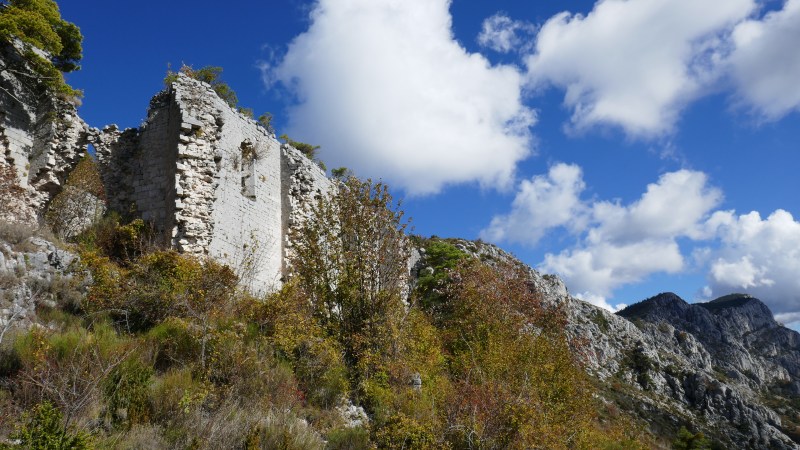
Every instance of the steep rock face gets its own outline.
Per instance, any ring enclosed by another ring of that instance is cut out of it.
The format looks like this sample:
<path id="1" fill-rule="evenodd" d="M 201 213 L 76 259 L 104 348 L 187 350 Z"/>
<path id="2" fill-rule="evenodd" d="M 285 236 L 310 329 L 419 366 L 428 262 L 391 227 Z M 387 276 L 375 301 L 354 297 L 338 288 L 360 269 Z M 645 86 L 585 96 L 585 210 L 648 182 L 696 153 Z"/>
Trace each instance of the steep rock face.
<path id="1" fill-rule="evenodd" d="M 686 333 L 690 333 L 702 343 L 711 353 L 716 368 L 724 372 L 727 376 L 756 388 L 764 388 L 776 382 L 797 382 L 800 369 L 798 363 L 800 334 L 777 323 L 768 307 L 758 299 L 742 294 L 729 295 L 707 303 L 689 304 L 673 294 L 668 292 L 631 306 L 619 312 L 620 316 L 633 320 L 639 319 L 654 324 L 665 322 Z"/>
<path id="2" fill-rule="evenodd" d="M 0 206 L 0 220 L 35 224 L 42 216 L 48 203 L 60 190 L 67 176 L 86 151 L 89 141 L 90 129 L 78 115 L 73 104 L 52 94 L 40 83 L 15 44 L 0 44 L 0 164 L 13 166 L 17 174 L 17 183 L 26 191 L 22 198 L 11 198 L 11 203 Z"/>
<path id="3" fill-rule="evenodd" d="M 665 423 L 692 423 L 732 448 L 800 448 L 785 434 L 789 431 L 780 414 L 764 404 L 764 394 L 774 381 L 795 379 L 789 372 L 793 364 L 783 365 L 780 360 L 795 361 L 797 356 L 796 347 L 784 346 L 784 341 L 794 342 L 797 334 L 775 322 L 769 309 L 759 300 L 744 296 L 728 297 L 706 304 L 689 304 L 673 293 L 664 293 L 629 307 L 613 315 L 573 299 L 571 324 L 573 336 L 582 336 L 588 347 L 587 369 L 608 383 L 612 380 L 624 380 L 631 388 L 624 394 L 628 399 L 660 412 L 659 420 L 650 422 L 656 430 Z M 783 349 L 773 358 L 767 357 L 761 348 Z"/>
<path id="4" fill-rule="evenodd" d="M 19 239 L 11 240 L 0 238 L 0 333 L 4 333 L 14 327 L 26 327 L 31 325 L 38 307 L 53 307 L 57 304 L 64 305 L 85 292 L 90 280 L 87 274 L 77 268 L 77 255 L 59 248 L 49 241 L 38 236 L 23 236 Z"/>

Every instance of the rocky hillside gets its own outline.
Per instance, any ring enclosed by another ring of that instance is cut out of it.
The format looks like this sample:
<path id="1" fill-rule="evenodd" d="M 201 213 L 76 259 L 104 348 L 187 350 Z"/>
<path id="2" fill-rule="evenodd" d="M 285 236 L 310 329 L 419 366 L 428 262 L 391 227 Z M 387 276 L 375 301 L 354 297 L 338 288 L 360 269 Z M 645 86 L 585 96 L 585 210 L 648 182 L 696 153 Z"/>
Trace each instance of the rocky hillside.
<path id="1" fill-rule="evenodd" d="M 143 221 L 124 223 L 108 216 L 69 247 L 19 224 L 37 223 L 99 132 L 81 121 L 72 103 L 27 81 L 32 71 L 19 49 L 10 42 L 0 48 L 0 177 L 16 183 L 0 203 L 0 445 L 28 445 L 17 431 L 31 412 L 44 415 L 54 407 L 68 416 L 51 421 L 62 435 L 67 429 L 112 447 L 145 448 L 276 448 L 275 436 L 293 437 L 297 448 L 564 448 L 669 448 L 682 427 L 710 436 L 713 448 L 800 449 L 800 334 L 781 326 L 761 300 L 740 293 L 706 303 L 690 304 L 672 293 L 659 294 L 614 314 L 572 297 L 559 277 L 539 273 L 494 245 L 460 239 L 416 238 L 409 265 L 404 251 L 388 252 L 370 266 L 376 253 L 368 244 L 350 245 L 335 232 L 320 246 L 331 229 L 355 235 L 383 250 L 388 229 L 396 233 L 393 250 L 405 246 L 404 224 L 390 211 L 391 197 L 378 197 L 380 208 L 344 208 L 372 200 L 373 187 L 356 184 L 339 194 L 366 192 L 366 196 L 329 210 L 331 221 L 323 223 L 295 199 L 316 197 L 315 179 L 289 176 L 314 163 L 299 153 L 274 145 L 287 159 L 275 165 L 275 190 L 262 197 L 271 201 L 288 185 L 290 201 L 273 205 L 287 223 L 301 216 L 284 213 L 296 210 L 313 218 L 295 221 L 314 228 L 292 256 L 294 283 L 259 299 L 242 287 L 242 275 L 215 261 L 155 250 Z M 252 147 L 237 137 L 231 158 L 232 197 L 249 206 L 253 201 L 243 159 Z M 215 142 L 187 121 L 185 141 L 210 150 Z M 365 297 L 364 289 L 380 276 L 391 263 L 391 283 L 379 284 Z M 300 225 L 289 241 L 278 240 L 281 252 L 298 244 Z M 199 86 L 216 102 L 212 88 L 183 78 L 180 82 Z M 205 129 L 220 128 L 212 114 Z M 649 435 L 627 427 L 629 418 Z M 234 232 L 242 224 L 228 213 Z M 105 137 L 125 134 L 108 127 Z M 361 210 L 385 212 L 372 217 Z"/>
<path id="2" fill-rule="evenodd" d="M 671 436 L 682 426 L 704 432 L 723 448 L 785 449 L 800 448 L 797 430 L 799 408 L 798 365 L 800 334 L 777 323 L 764 302 L 744 294 L 729 295 L 708 303 L 690 304 L 672 293 L 664 293 L 631 306 L 615 314 L 570 296 L 562 281 L 556 276 L 542 274 L 526 266 L 531 287 L 541 292 L 547 302 L 563 307 L 568 317 L 567 329 L 573 340 L 573 347 L 587 370 L 595 379 L 606 401 L 641 419 L 655 436 Z M 457 239 L 451 241 L 459 250 L 484 261 L 503 261 L 525 266 L 511 255 L 490 244 Z M 430 271 L 424 253 L 416 265 L 417 272 Z"/>

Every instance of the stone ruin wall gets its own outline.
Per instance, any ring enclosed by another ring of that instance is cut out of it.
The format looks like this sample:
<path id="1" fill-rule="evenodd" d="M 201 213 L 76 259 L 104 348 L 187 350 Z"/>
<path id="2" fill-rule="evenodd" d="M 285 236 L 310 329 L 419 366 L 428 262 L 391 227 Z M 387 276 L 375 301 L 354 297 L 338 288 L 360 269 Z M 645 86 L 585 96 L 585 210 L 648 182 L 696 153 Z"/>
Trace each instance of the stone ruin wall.
<path id="1" fill-rule="evenodd" d="M 312 204 L 321 196 L 333 193 L 336 188 L 334 184 L 319 167 L 316 163 L 312 161 L 299 151 L 287 144 L 283 144 L 281 148 L 282 155 L 281 162 L 281 177 L 283 197 L 282 209 L 283 219 L 282 225 L 283 233 L 283 257 L 284 261 L 288 260 L 292 250 L 292 243 L 290 239 L 291 230 L 298 228 L 310 217 Z M 285 264 L 284 271 L 289 268 Z"/>
<path id="2" fill-rule="evenodd" d="M 286 257 L 292 249 L 288 230 L 299 225 L 309 216 L 311 204 L 318 196 L 331 191 L 333 184 L 319 167 L 297 150 L 278 141 L 273 134 L 220 99 L 209 85 L 181 75 L 171 88 L 158 94 L 152 99 L 145 123 L 140 128 L 121 130 L 112 125 L 100 130 L 88 126 L 77 114 L 75 106 L 26 85 L 26 78 L 14 72 L 28 69 L 12 45 L 0 49 L 0 163 L 14 166 L 25 195 L 13 204 L 0 204 L 0 219 L 35 224 L 40 222 L 49 202 L 61 190 L 68 175 L 81 159 L 90 144 L 94 146 L 106 189 L 108 207 L 127 219 L 141 218 L 154 226 L 161 244 L 191 255 L 212 257 L 232 266 L 246 285 L 255 292 L 271 290 L 279 286 L 286 271 Z"/>
<path id="3" fill-rule="evenodd" d="M 15 45 L 2 45 L 0 49 L 0 165 L 10 165 L 16 169 L 19 184 L 25 191 L 24 198 L 12 199 L 12 204 L 0 204 L 0 219 L 36 225 L 51 200 L 61 189 L 68 175 L 85 153 L 89 142 L 90 128 L 78 115 L 74 105 L 66 101 L 43 94 L 43 88 L 35 84 L 26 74 L 32 73 Z"/>
<path id="4" fill-rule="evenodd" d="M 285 267 L 289 228 L 298 225 L 307 217 L 310 203 L 315 197 L 331 190 L 332 184 L 318 166 L 292 147 L 280 144 L 272 133 L 233 109 L 217 96 L 209 85 L 181 75 L 171 88 L 154 97 L 146 122 L 141 128 L 122 131 L 113 126 L 105 128 L 94 141 L 112 209 L 127 211 L 152 223 L 160 233 L 164 243 L 184 253 L 215 258 L 228 264 L 236 271 L 245 285 L 255 292 L 272 290 L 280 286 Z"/>
<path id="5" fill-rule="evenodd" d="M 159 94 L 151 102 L 148 116 L 141 128 L 121 131 L 114 125 L 106 127 L 93 137 L 93 141 L 107 194 L 110 209 L 116 211 L 127 219 L 140 218 L 153 225 L 161 234 L 163 245 L 170 245 L 167 231 L 173 229 L 174 203 L 175 196 L 174 177 L 176 161 L 175 152 L 167 149 L 176 148 L 178 128 L 180 124 L 178 110 L 164 94 Z"/>

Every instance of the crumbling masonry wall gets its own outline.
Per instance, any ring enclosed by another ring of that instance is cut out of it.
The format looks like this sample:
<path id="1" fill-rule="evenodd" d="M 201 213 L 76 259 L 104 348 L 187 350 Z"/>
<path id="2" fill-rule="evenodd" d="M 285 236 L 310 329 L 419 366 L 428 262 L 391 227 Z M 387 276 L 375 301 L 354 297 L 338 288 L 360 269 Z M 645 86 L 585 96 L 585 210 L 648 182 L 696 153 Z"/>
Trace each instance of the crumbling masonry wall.
<path id="1" fill-rule="evenodd" d="M 114 126 L 106 127 L 94 140 L 111 208 L 121 212 L 129 212 L 152 223 L 165 243 L 184 253 L 215 258 L 233 267 L 247 287 L 255 292 L 271 290 L 280 286 L 284 271 L 289 227 L 297 226 L 307 217 L 310 201 L 331 190 L 331 183 L 320 168 L 295 149 L 279 143 L 275 136 L 251 119 L 239 113 L 218 97 L 209 85 L 181 75 L 171 88 L 153 97 L 145 124 L 139 129 L 120 131 Z"/>
<path id="2" fill-rule="evenodd" d="M 75 106 L 67 101 L 55 97 L 36 81 L 32 71 L 16 46 L 12 44 L 0 45 L 0 164 L 15 167 L 17 175 L 17 184 L 26 191 L 22 198 L 5 199 L 0 206 L 0 220 L 36 224 L 52 199 L 61 189 L 68 175 L 86 151 L 90 129 L 77 114 Z"/>
<path id="3" fill-rule="evenodd" d="M 88 126 L 77 114 L 75 106 L 50 94 L 32 80 L 27 62 L 13 45 L 0 46 L 0 166 L 14 166 L 23 195 L 14 194 L 0 202 L 0 220 L 36 224 L 41 219 L 53 197 L 60 192 L 68 175 L 81 159 L 90 144 L 94 146 L 106 190 L 108 207 L 128 219 L 141 218 L 154 226 L 158 243 L 191 255 L 212 257 L 232 266 L 246 285 L 254 292 L 271 290 L 279 286 L 287 270 L 286 257 L 291 251 L 290 230 L 308 220 L 311 204 L 320 196 L 332 191 L 332 184 L 318 166 L 299 151 L 278 141 L 273 134 L 220 99 L 210 86 L 181 74 L 170 88 L 156 95 L 151 101 L 146 121 L 140 128 L 121 130 L 113 124 L 100 130 Z"/>

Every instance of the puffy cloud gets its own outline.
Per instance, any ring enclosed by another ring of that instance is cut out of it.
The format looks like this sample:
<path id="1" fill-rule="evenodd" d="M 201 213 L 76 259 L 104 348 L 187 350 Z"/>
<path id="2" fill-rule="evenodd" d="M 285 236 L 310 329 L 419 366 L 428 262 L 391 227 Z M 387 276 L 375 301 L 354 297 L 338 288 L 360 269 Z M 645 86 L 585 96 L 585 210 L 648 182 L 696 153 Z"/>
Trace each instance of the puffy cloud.
<path id="1" fill-rule="evenodd" d="M 721 245 L 715 252 L 709 270 L 709 286 L 714 296 L 722 295 L 732 292 L 746 292 L 763 300 L 776 314 L 791 315 L 800 314 L 800 224 L 791 214 L 783 210 L 777 210 L 763 220 L 758 212 L 753 212 L 736 217 L 731 215 L 719 225 L 717 231 Z"/>
<path id="2" fill-rule="evenodd" d="M 557 227 L 567 227 L 573 232 L 579 232 L 575 245 L 556 254 L 548 253 L 538 268 L 561 275 L 571 290 L 593 303 L 614 310 L 606 300 L 619 286 L 640 281 L 653 273 L 678 273 L 684 269 L 685 263 L 677 239 L 682 237 L 705 238 L 727 223 L 724 217 L 710 214 L 722 200 L 722 193 L 717 189 L 709 186 L 707 176 L 702 172 L 683 170 L 663 174 L 656 183 L 649 184 L 639 200 L 626 205 L 617 202 L 581 200 L 580 195 L 585 187 L 580 168 L 574 165 L 558 164 L 552 167 L 546 176 L 537 176 L 521 183 L 510 213 L 495 217 L 481 236 L 488 240 L 521 242 L 533 245 L 550 230 Z M 715 228 L 707 224 L 713 221 Z"/>
<path id="3" fill-rule="evenodd" d="M 593 207 L 593 217 L 600 225 L 590 233 L 589 240 L 593 242 L 636 242 L 646 239 L 669 239 L 679 236 L 697 236 L 703 233 L 704 221 L 709 212 L 721 202 L 723 196 L 720 190 L 707 185 L 707 176 L 701 172 L 685 170 L 663 174 L 656 183 L 649 184 L 641 199 L 628 206 L 606 202 L 598 202 Z"/>
<path id="4" fill-rule="evenodd" d="M 796 49 L 800 38 L 800 0 L 787 0 L 782 10 L 768 13 L 760 20 L 749 20 L 737 25 L 733 33 L 734 50 L 730 56 L 731 72 L 743 102 L 754 108 L 767 120 L 775 120 L 790 112 L 800 110 L 800 92 L 797 88 L 797 81 L 800 77 L 800 52 Z"/>
<path id="5" fill-rule="evenodd" d="M 676 123 L 680 110 L 690 101 L 701 95 L 711 80 L 715 79 L 726 42 L 724 36 L 734 25 L 747 17 L 755 8 L 755 0 L 732 0 L 721 2 L 710 0 L 606 0 L 598 2 L 588 15 L 561 13 L 548 20 L 542 27 L 537 37 L 535 51 L 526 61 L 531 82 L 536 86 L 551 84 L 566 89 L 564 102 L 572 111 L 572 126 L 579 130 L 596 125 L 620 125 L 630 136 L 649 137 L 670 132 Z"/>
<path id="6" fill-rule="evenodd" d="M 510 213 L 493 218 L 488 228 L 481 232 L 482 238 L 492 241 L 518 242 L 530 245 L 536 244 L 550 228 L 571 224 L 574 229 L 580 229 L 587 209 L 579 197 L 585 186 L 582 177 L 582 170 L 579 166 L 560 163 L 551 167 L 547 175 L 540 175 L 521 182 Z"/>
<path id="7" fill-rule="evenodd" d="M 623 304 L 611 305 L 605 297 L 589 293 L 573 293 L 574 297 L 597 306 L 608 310 L 614 312 L 618 311 L 624 308 L 627 305 Z"/>
<path id="8" fill-rule="evenodd" d="M 480 45 L 500 53 L 507 53 L 517 49 L 523 44 L 523 39 L 526 35 L 534 32 L 537 28 L 531 24 L 525 22 L 513 20 L 503 13 L 498 13 L 484 20 L 481 32 L 478 37 L 478 41 Z"/>
<path id="9" fill-rule="evenodd" d="M 775 315 L 775 319 L 780 322 L 784 324 L 789 324 L 793 323 L 795 324 L 800 323 L 800 312 L 793 312 L 791 313 L 780 313 Z"/>
<path id="10" fill-rule="evenodd" d="M 676 273 L 684 268 L 684 260 L 677 243 L 671 239 L 649 239 L 625 244 L 615 244 L 606 242 L 586 243 L 574 249 L 562 251 L 558 254 L 547 254 L 544 261 L 539 268 L 547 272 L 554 272 L 563 277 L 571 290 L 605 298 L 611 295 L 613 291 L 623 285 L 640 281 L 647 276 L 657 272 Z"/>
<path id="11" fill-rule="evenodd" d="M 380 177 L 414 194 L 436 193 L 446 184 L 477 181 L 484 186 L 505 188 L 512 182 L 516 163 L 531 154 L 530 128 L 535 122 L 535 112 L 524 105 L 521 99 L 523 76 L 513 66 L 494 66 L 480 54 L 469 53 L 453 38 L 448 0 L 319 0 L 312 10 L 310 28 L 292 41 L 284 58 L 268 71 L 267 78 L 282 83 L 296 95 L 298 103 L 289 110 L 289 134 L 297 139 L 322 144 L 321 157 L 330 163 L 350 167 L 363 176 Z"/>

